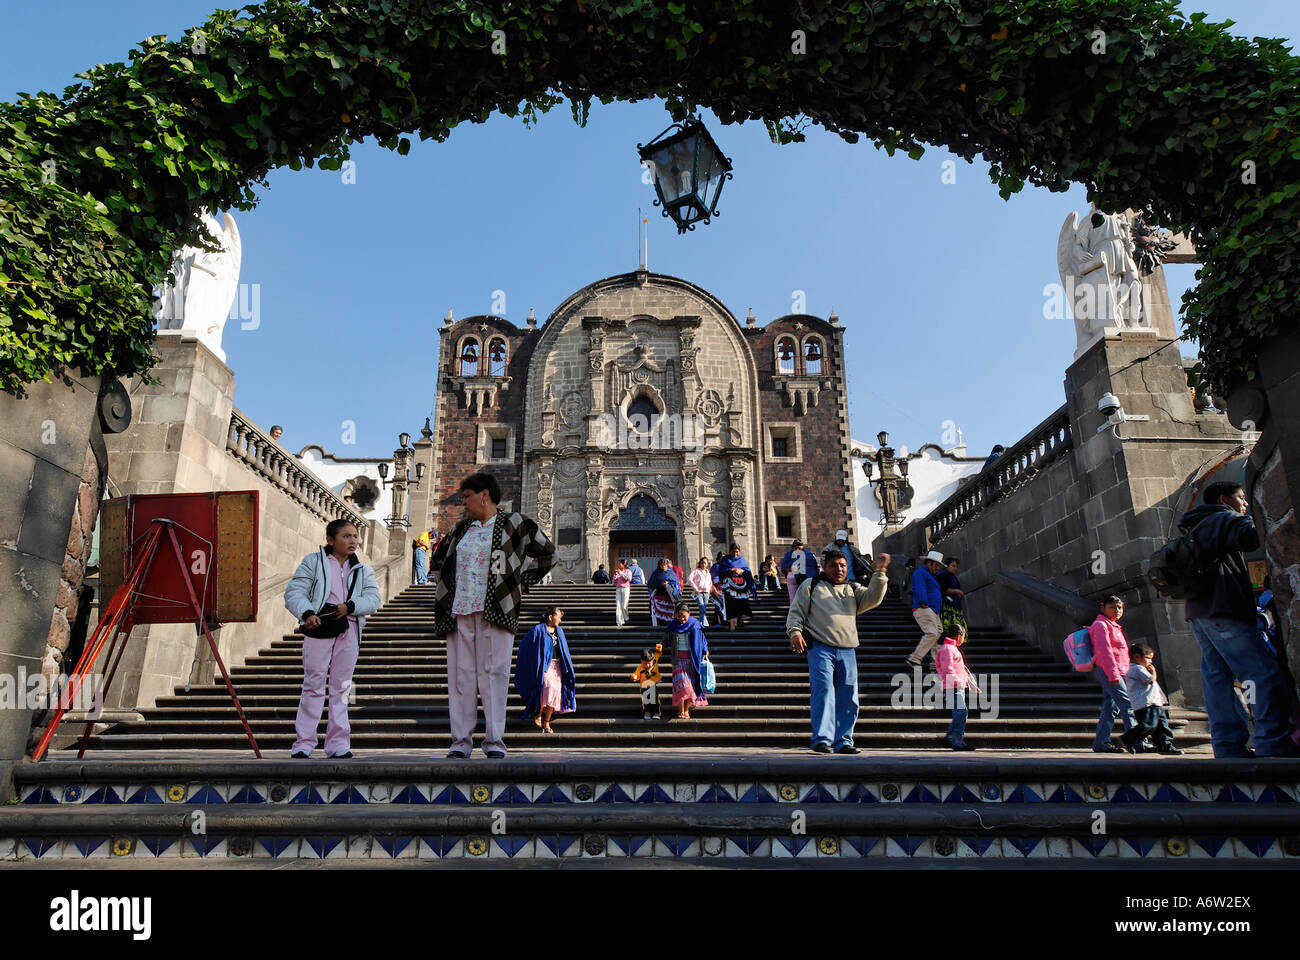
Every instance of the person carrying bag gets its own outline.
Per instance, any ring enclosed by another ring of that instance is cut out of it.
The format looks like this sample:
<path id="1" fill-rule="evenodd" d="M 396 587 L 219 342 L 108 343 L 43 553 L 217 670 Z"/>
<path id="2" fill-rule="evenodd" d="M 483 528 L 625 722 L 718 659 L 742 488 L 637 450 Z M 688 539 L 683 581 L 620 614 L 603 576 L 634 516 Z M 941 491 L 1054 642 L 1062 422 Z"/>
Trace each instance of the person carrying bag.
<path id="1" fill-rule="evenodd" d="M 326 756 L 333 758 L 351 758 L 348 701 L 366 617 L 380 608 L 382 598 L 371 567 L 360 562 L 355 553 L 360 533 L 351 521 L 338 518 L 326 526 L 326 546 L 304 557 L 287 586 L 284 600 L 287 610 L 300 620 L 299 628 L 303 633 L 303 684 L 295 725 L 296 738 L 290 753 L 293 758 L 309 758 L 317 743 L 317 730 L 324 705 L 328 675 L 329 713 L 325 742 Z"/>

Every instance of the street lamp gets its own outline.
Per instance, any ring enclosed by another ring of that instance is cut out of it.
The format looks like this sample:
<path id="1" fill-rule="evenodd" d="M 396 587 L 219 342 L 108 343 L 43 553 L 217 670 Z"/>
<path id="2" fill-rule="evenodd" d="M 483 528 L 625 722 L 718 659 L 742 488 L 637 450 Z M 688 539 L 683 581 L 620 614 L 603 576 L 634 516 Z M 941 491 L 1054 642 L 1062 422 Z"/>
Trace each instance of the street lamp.
<path id="1" fill-rule="evenodd" d="M 882 509 L 881 527 L 900 526 L 906 519 L 899 511 L 911 505 L 913 491 L 907 480 L 909 469 L 909 461 L 907 455 L 896 456 L 894 449 L 888 446 L 889 434 L 883 430 L 876 435 L 879 445 L 874 455 L 874 467 L 871 459 L 864 459 L 863 468 L 869 484 L 875 486 L 875 496 Z M 879 474 L 878 479 L 872 479 L 875 471 Z"/>
<path id="2" fill-rule="evenodd" d="M 381 485 L 393 487 L 392 504 L 392 514 L 385 521 L 390 528 L 410 526 L 406 516 L 406 497 L 408 489 L 419 488 L 425 473 L 426 467 L 424 463 L 415 464 L 414 476 L 412 476 L 411 463 L 416 451 L 409 446 L 410 434 L 404 432 L 399 435 L 399 448 L 393 452 L 392 479 L 388 479 L 390 465 L 386 462 L 381 462 L 377 465 L 381 480 Z"/>
<path id="3" fill-rule="evenodd" d="M 693 229 L 698 222 L 709 223 L 712 217 L 717 215 L 717 204 L 724 182 L 733 176 L 731 160 L 722 155 L 711 135 L 698 119 L 692 118 L 683 123 L 672 125 L 645 146 L 638 144 L 639 156 L 650 169 L 657 197 L 654 205 L 663 207 L 663 215 L 675 221 L 679 234 Z"/>

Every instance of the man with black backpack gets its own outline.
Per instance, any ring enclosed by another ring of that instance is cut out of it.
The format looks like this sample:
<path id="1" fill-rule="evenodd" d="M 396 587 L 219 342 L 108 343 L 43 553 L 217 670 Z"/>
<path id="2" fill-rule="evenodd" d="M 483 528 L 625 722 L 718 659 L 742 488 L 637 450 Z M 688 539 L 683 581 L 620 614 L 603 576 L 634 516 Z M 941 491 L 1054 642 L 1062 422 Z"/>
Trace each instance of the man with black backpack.
<path id="1" fill-rule="evenodd" d="M 868 584 L 848 582 L 848 559 L 836 548 L 823 554 L 823 572 L 801 582 L 787 615 L 786 630 L 792 653 L 807 654 L 811 694 L 812 750 L 817 753 L 857 754 L 861 752 L 853 743 L 853 733 L 859 710 L 856 649 L 858 645 L 857 616 L 883 602 L 888 583 L 886 572 L 890 559 L 888 554 L 880 554 L 874 561 L 874 572 Z"/>
<path id="2" fill-rule="evenodd" d="M 1182 516 L 1178 527 L 1189 534 L 1201 569 L 1186 600 L 1186 615 L 1202 652 L 1201 675 L 1215 757 L 1246 757 L 1249 731 L 1238 711 L 1233 679 L 1241 682 L 1249 697 L 1253 691 L 1254 736 L 1255 752 L 1260 757 L 1300 756 L 1292 740 L 1282 673 L 1267 647 L 1256 620 L 1256 604 L 1243 552 L 1257 549 L 1260 542 L 1242 486 L 1231 482 L 1214 482 L 1204 489 L 1203 503 Z"/>

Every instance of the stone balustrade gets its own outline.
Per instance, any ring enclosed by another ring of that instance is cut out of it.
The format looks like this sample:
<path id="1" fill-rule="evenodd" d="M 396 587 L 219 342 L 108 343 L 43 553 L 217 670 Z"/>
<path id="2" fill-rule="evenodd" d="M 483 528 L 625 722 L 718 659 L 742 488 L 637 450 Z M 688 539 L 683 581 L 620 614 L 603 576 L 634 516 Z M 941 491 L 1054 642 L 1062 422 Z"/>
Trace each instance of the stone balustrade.
<path id="1" fill-rule="evenodd" d="M 1031 480 L 1046 466 L 1074 445 L 1067 406 L 1063 405 L 1018 442 L 1010 447 L 992 464 L 980 474 L 959 486 L 955 492 L 932 511 L 922 522 L 930 543 L 935 543 L 958 529 L 995 501 L 1015 491 Z"/>
<path id="2" fill-rule="evenodd" d="M 336 493 L 311 472 L 302 467 L 291 454 L 236 408 L 232 408 L 226 447 L 229 454 L 242 462 L 304 507 L 324 521 L 345 517 L 353 522 L 365 538 L 368 522 Z"/>

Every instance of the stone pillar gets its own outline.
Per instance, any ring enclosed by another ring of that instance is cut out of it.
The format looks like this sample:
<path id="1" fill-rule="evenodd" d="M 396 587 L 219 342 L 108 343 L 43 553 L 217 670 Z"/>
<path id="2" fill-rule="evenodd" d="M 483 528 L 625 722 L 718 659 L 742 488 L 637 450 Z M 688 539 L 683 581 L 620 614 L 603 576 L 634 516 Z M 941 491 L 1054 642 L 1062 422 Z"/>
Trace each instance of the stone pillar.
<path id="1" fill-rule="evenodd" d="M 1185 619 L 1184 603 L 1161 598 L 1145 580 L 1149 556 L 1175 534 L 1177 520 L 1190 504 L 1196 480 L 1224 458 L 1239 452 L 1240 435 L 1220 413 L 1196 413 L 1176 342 L 1150 331 L 1128 331 L 1098 341 L 1067 369 L 1066 386 L 1076 466 L 1083 485 L 1082 521 L 1092 554 L 1080 593 L 1090 600 L 1114 593 L 1126 599 L 1125 628 L 1130 639 L 1150 641 L 1158 650 L 1163 684 L 1175 702 L 1196 708 L 1202 706 L 1198 648 Z M 1147 415 L 1149 421 L 1122 423 L 1118 440 L 1110 428 L 1097 432 L 1105 419 L 1096 407 L 1105 393 L 1115 394 L 1127 415 Z"/>
<path id="2" fill-rule="evenodd" d="M 689 564 L 678 561 L 685 571 L 693 568 L 699 557 L 705 555 L 705 543 L 699 501 L 698 456 L 687 452 L 682 469 L 681 514 L 681 529 L 679 533 L 679 542 L 684 548 Z"/>
<path id="3" fill-rule="evenodd" d="M 429 420 L 422 429 L 420 438 L 413 443 L 414 452 L 411 459 L 413 475 L 418 472 L 420 463 L 425 467 L 424 476 L 419 485 L 411 490 L 409 494 L 410 520 L 413 532 L 418 533 L 428 529 L 434 514 L 434 448 Z M 394 544 L 393 539 L 389 538 L 387 546 L 392 551 Z M 450 531 L 440 529 L 440 535 Z M 371 528 L 377 528 L 381 524 L 375 523 Z"/>
<path id="4" fill-rule="evenodd" d="M 162 360 L 150 373 L 159 383 L 149 385 L 134 377 L 128 387 L 135 408 L 132 424 L 125 432 L 105 438 L 109 459 L 110 492 L 114 495 L 202 492 L 225 489 L 228 464 L 227 442 L 230 435 L 234 388 L 234 373 L 205 345 L 188 332 L 160 331 L 154 349 Z M 195 628 L 191 623 L 137 627 L 131 634 L 105 705 L 106 714 L 152 705 L 158 696 L 171 694 L 175 687 L 189 680 L 197 649 Z"/>
<path id="5" fill-rule="evenodd" d="M 81 533 L 80 519 L 73 532 L 86 465 L 86 458 L 97 416 L 99 377 L 75 379 L 67 375 L 53 383 L 32 383 L 15 392 L 0 392 L 0 480 L 6 493 L 0 503 L 0 573 L 7 610 L 0 620 L 0 671 L 16 694 L 19 678 L 40 675 L 53 620 L 69 552 L 70 532 Z M 12 767 L 25 753 L 32 717 L 25 701 L 0 711 L 0 799 L 12 797 Z"/>
<path id="6" fill-rule="evenodd" d="M 604 494 L 604 459 L 598 455 L 588 455 L 587 460 L 586 473 L 585 512 L 583 525 L 587 564 L 584 574 L 580 562 L 578 566 L 579 576 L 575 578 L 582 582 L 587 582 L 601 560 L 599 558 L 604 531 L 602 520 L 602 506 Z M 558 549 L 558 529 L 556 532 Z"/>

